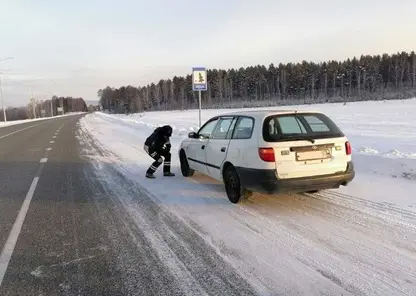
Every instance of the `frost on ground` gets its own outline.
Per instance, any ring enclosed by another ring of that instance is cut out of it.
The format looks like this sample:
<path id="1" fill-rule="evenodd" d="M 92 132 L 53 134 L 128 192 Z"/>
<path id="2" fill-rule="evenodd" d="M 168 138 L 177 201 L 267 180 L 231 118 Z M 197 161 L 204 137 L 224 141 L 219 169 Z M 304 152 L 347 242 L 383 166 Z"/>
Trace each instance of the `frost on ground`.
<path id="1" fill-rule="evenodd" d="M 356 179 L 347 187 L 315 194 L 270 196 L 255 194 L 245 205 L 231 205 L 224 193 L 223 185 L 209 178 L 197 174 L 192 178 L 183 178 L 180 173 L 177 149 L 181 140 L 190 132 L 198 129 L 198 110 L 186 111 L 155 112 L 126 116 L 100 113 L 90 114 L 80 120 L 79 140 L 85 144 L 92 143 L 84 152 L 97 166 L 97 177 L 108 183 L 114 182 L 113 194 L 133 216 L 135 210 L 137 223 L 146 223 L 140 213 L 140 206 L 135 198 L 123 196 L 122 185 L 116 185 L 119 173 L 139 188 L 152 193 L 147 197 L 160 205 L 166 213 L 173 215 L 191 228 L 224 259 L 252 284 L 272 294 L 295 295 L 416 295 L 416 201 L 414 193 L 416 186 L 416 114 L 411 111 L 416 109 L 416 100 L 401 101 L 370 102 L 292 107 L 298 109 L 312 109 L 324 111 L 343 129 L 354 147 L 353 156 L 357 172 Z M 144 172 L 152 161 L 144 152 L 142 148 L 145 139 L 155 127 L 164 124 L 171 124 L 175 130 L 172 138 L 173 170 L 178 176 L 172 179 L 163 178 L 160 169 L 157 180 L 144 179 Z M 159 256 L 166 261 L 169 268 L 182 268 L 180 259 L 167 256 L 168 251 L 158 250 Z M 203 110 L 203 121 L 215 115 L 230 112 L 230 110 Z M 149 228 L 145 234 L 150 240 L 156 238 Z M 110 164 L 117 173 L 102 170 Z"/>

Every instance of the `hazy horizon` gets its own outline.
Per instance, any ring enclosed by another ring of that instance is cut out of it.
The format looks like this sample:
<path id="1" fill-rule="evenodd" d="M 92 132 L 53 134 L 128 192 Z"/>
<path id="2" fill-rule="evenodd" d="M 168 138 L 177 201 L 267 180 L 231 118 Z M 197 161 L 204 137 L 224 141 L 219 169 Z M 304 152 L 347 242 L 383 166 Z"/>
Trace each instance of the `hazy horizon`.
<path id="1" fill-rule="evenodd" d="M 245 0 L 199 2 L 189 1 L 103 1 L 97 5 L 77 0 L 67 3 L 45 0 L 36 2 L 4 0 L 0 4 L 0 60 L 10 56 L 15 58 L 0 62 L 0 71 L 19 84 L 14 83 L 2 76 L 2 83 L 5 106 L 22 106 L 27 104 L 31 95 L 31 85 L 36 99 L 50 99 L 51 95 L 81 97 L 87 101 L 97 100 L 97 90 L 106 86 L 143 85 L 162 79 L 190 73 L 193 66 L 205 66 L 209 68 L 226 68 L 285 62 L 342 60 L 363 54 L 377 54 L 416 50 L 416 38 L 412 38 L 416 29 L 416 20 L 413 15 L 416 10 L 416 1 L 406 0 L 392 4 L 384 0 L 352 1 L 336 3 L 328 0 L 308 1 L 295 1 L 261 0 L 255 3 Z"/>

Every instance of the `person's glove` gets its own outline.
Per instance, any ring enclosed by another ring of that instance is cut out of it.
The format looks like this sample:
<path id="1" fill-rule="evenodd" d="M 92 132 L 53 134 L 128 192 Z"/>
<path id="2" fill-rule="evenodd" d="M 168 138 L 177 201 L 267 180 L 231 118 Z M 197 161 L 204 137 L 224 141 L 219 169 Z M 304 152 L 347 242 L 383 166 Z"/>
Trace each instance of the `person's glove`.
<path id="1" fill-rule="evenodd" d="M 149 154 L 149 147 L 146 145 L 144 145 L 144 150 L 147 151 L 145 152 Z"/>
<path id="2" fill-rule="evenodd" d="M 161 150 L 163 151 L 161 152 L 170 152 L 171 146 L 169 145 L 164 145 Z"/>
<path id="3" fill-rule="evenodd" d="M 164 146 L 166 150 L 166 151 L 170 151 L 171 147 L 171 144 L 169 139 L 165 144 Z"/>

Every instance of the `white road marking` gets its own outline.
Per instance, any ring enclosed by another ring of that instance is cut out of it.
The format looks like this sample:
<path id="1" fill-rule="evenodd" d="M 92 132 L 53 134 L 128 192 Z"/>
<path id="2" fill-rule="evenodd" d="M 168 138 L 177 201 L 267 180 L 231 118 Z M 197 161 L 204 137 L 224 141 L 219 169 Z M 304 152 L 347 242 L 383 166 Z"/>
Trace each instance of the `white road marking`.
<path id="1" fill-rule="evenodd" d="M 6 242 L 0 255 L 0 288 L 1 286 L 16 245 L 19 236 L 25 219 L 32 199 L 36 189 L 39 179 L 41 173 L 44 165 L 47 161 L 46 157 L 40 160 L 41 165 L 40 166 L 36 176 L 33 180 L 27 193 L 18 215 L 14 223 Z M 16 133 L 39 125 L 38 124 L 14 132 L 4 136 L 0 137 L 0 139 Z M 46 148 L 47 152 L 53 149 L 51 148 Z M 50 141 L 50 143 L 54 143 L 54 141 Z"/>
<path id="2" fill-rule="evenodd" d="M 22 227 L 24 221 L 29 208 L 30 203 L 32 199 L 39 179 L 39 177 L 35 177 L 33 180 L 31 185 L 27 194 L 17 217 L 7 240 L 3 249 L 0 256 L 0 288 L 6 272 L 10 261 Z"/>
<path id="3" fill-rule="evenodd" d="M 5 135 L 1 136 L 0 139 L 2 139 L 11 135 L 18 133 L 18 132 L 26 130 L 34 127 L 39 125 L 41 124 L 38 124 L 34 125 L 21 129 Z"/>
<path id="4" fill-rule="evenodd" d="M 52 138 L 56 139 L 58 137 L 54 136 Z"/>
<path id="5" fill-rule="evenodd" d="M 50 141 L 51 144 L 56 142 L 54 141 Z"/>

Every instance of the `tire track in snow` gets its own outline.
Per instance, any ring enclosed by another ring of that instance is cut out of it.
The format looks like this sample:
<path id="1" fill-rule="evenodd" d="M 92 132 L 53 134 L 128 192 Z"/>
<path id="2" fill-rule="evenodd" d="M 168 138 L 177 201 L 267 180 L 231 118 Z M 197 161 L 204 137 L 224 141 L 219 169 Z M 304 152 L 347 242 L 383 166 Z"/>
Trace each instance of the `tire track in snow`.
<path id="1" fill-rule="evenodd" d="M 360 213 L 356 213 L 347 220 L 350 225 L 340 222 L 347 217 L 352 210 L 347 209 L 344 215 L 336 214 L 313 205 L 314 203 L 313 199 L 304 198 L 298 195 L 287 197 L 291 201 L 289 204 L 283 202 L 277 196 L 275 202 L 289 209 L 289 211 L 296 211 L 305 216 L 319 219 L 319 223 L 326 227 L 330 226 L 333 230 L 333 232 L 319 240 L 316 239 L 317 232 L 307 224 L 302 227 L 300 221 L 296 221 L 294 217 L 289 217 L 292 223 L 288 227 L 295 231 L 295 235 L 291 234 L 289 230 L 284 232 L 290 239 L 278 241 L 277 243 L 284 244 L 288 241 L 297 241 L 297 243 L 286 245 L 289 250 L 294 250 L 299 249 L 299 245 L 309 245 L 308 248 L 321 249 L 323 244 L 330 242 L 332 250 L 326 249 L 327 253 L 331 252 L 337 254 L 342 253 L 344 256 L 341 261 L 333 258 L 332 261 L 339 261 L 339 265 L 348 260 L 355 263 L 362 270 L 356 269 L 357 277 L 365 276 L 376 286 L 382 282 L 396 291 L 403 291 L 401 285 L 409 283 L 407 277 L 416 275 L 413 271 L 409 272 L 409 254 L 400 254 L 407 264 L 402 264 L 401 259 L 394 259 L 381 250 L 373 247 L 374 245 L 378 245 L 381 241 L 376 238 L 365 236 L 368 234 L 358 234 L 359 228 L 366 224 L 354 222 L 357 215 L 360 216 Z M 260 212 L 266 208 L 276 209 L 264 203 L 264 207 L 257 212 L 247 211 L 247 204 L 239 207 L 256 218 L 270 223 L 269 231 L 278 236 L 282 236 L 282 228 L 279 226 L 279 232 L 272 230 L 276 228 L 276 224 L 270 221 L 265 213 Z M 231 216 L 244 225 L 251 231 L 259 235 L 261 231 L 253 229 L 247 221 L 247 219 L 242 219 L 241 215 L 231 212 Z M 392 272 L 385 268 L 395 269 L 403 278 L 403 283 L 397 284 L 392 283 L 390 279 Z M 329 272 L 327 266 L 320 267 L 318 262 L 314 262 L 315 270 L 321 274 Z M 351 230 L 351 224 L 357 224 L 355 236 L 360 236 L 350 240 Z M 397 248 L 392 248 L 386 244 L 382 244 L 381 248 L 386 248 L 387 253 L 397 252 Z M 353 285 L 353 280 L 346 289 L 354 293 L 359 290 Z M 347 245 L 353 246 L 353 251 L 349 253 L 341 251 Z M 297 235 L 301 233 L 308 239 L 315 242 L 317 246 L 312 246 L 310 242 Z M 261 199 L 255 198 L 250 200 L 253 205 L 258 204 Z M 384 266 L 384 271 L 375 269 L 375 265 Z M 294 206 L 292 201 L 297 199 L 300 205 Z M 334 241 L 338 241 L 338 247 L 334 247 Z M 371 230 L 374 224 L 370 224 L 367 228 Z M 337 263 L 332 267 L 339 270 Z M 226 197 L 218 191 L 218 196 Z M 383 295 L 383 287 L 378 291 Z M 374 279 L 374 273 L 378 274 L 378 277 Z M 256 229 L 265 229 L 260 226 Z M 339 210 L 346 210 L 341 207 Z M 304 210 L 299 210 L 300 206 Z M 365 262 L 360 262 L 365 258 Z M 310 210 L 313 210 L 314 216 Z"/>
<path id="2" fill-rule="evenodd" d="M 359 203 L 347 206 L 324 200 L 297 195 L 291 196 L 270 198 L 257 195 L 246 204 L 234 206 L 215 204 L 215 214 L 207 215 L 207 218 L 216 217 L 221 221 L 212 221 L 213 224 L 224 225 L 224 234 L 229 229 L 232 238 L 232 231 L 243 235 L 237 239 L 241 247 L 236 253 L 245 254 L 239 260 L 246 262 L 247 269 L 250 270 L 250 263 L 262 262 L 262 269 L 270 273 L 270 277 L 262 280 L 267 283 L 277 281 L 297 292 L 337 295 L 341 293 L 329 284 L 343 287 L 341 291 L 348 291 L 352 294 L 387 295 L 412 295 L 416 293 L 414 275 L 413 259 L 405 254 L 398 254 L 387 236 L 388 232 L 382 232 L 383 228 L 401 232 L 405 231 L 412 236 L 412 230 L 400 223 L 403 219 L 392 213 L 399 223 L 391 224 L 388 220 L 361 212 Z M 170 205 L 175 211 L 206 236 L 206 241 L 212 240 L 210 245 L 219 246 L 222 240 L 230 242 L 226 237 L 221 238 L 211 232 L 213 228 L 206 224 L 203 217 L 198 217 L 198 211 L 188 214 L 186 208 L 180 204 Z M 212 203 L 211 195 L 227 200 L 223 190 L 213 190 L 212 186 L 198 184 L 193 187 L 200 189 L 204 187 L 209 190 L 209 196 L 205 193 L 197 200 L 206 202 L 206 206 Z M 137 178 L 137 174 L 125 171 L 132 179 Z M 277 258 L 270 261 L 272 252 Z M 251 254 L 243 251 L 257 250 Z M 137 147 L 128 147 L 141 152 Z M 172 191 L 166 190 L 167 194 L 172 195 Z M 370 214 L 374 214 L 370 207 Z M 283 286 L 281 291 L 286 292 Z M 288 292 L 283 294 L 292 295 Z"/>
<path id="3" fill-rule="evenodd" d="M 122 221 L 130 236 L 141 249 L 147 249 L 147 253 L 151 252 L 153 255 L 146 259 L 144 255 L 137 256 L 144 261 L 141 269 L 153 273 L 153 263 L 157 268 L 156 272 L 163 278 L 165 283 L 169 278 L 175 282 L 175 295 L 216 295 L 220 293 L 226 295 L 258 295 L 258 291 L 253 287 L 219 255 L 194 231 L 170 213 L 165 211 L 150 196 L 149 192 L 128 180 L 118 169 L 116 163 L 108 165 L 97 164 L 96 171 L 112 202 L 120 213 L 117 218 Z M 172 295 L 170 289 L 162 286 L 160 293 Z M 158 279 L 148 276 L 147 280 L 153 282 Z M 134 285 L 127 278 L 130 287 Z M 181 294 L 177 291 L 180 286 Z M 121 261 L 122 265 L 127 263 Z"/>
<path id="4" fill-rule="evenodd" d="M 296 235 L 291 234 L 290 230 L 283 232 L 291 239 L 287 239 L 276 242 L 284 245 L 287 241 L 291 241 L 298 242 L 288 245 L 286 245 L 287 249 L 292 250 L 297 250 L 299 245 L 307 245 L 308 243 L 305 239 Z M 231 216 L 232 216 L 238 221 L 243 224 L 251 230 L 253 229 L 247 221 L 243 219 L 238 215 L 233 215 L 233 212 L 231 212 Z M 353 283 L 351 283 L 342 287 L 346 287 L 347 291 L 351 291 L 355 292 L 359 290 L 359 289 L 353 286 Z M 352 240 L 348 240 L 348 238 L 338 235 L 339 238 L 349 241 L 354 244 L 358 247 L 362 249 L 364 246 Z M 322 276 L 322 272 L 327 273 L 330 271 L 324 271 L 326 267 L 319 267 L 319 263 L 315 262 L 318 266 L 318 268 L 314 269 L 315 272 L 319 272 Z M 274 235 L 279 235 L 279 233 L 272 230 L 276 225 L 272 224 L 269 229 Z M 372 269 L 371 271 L 364 273 L 368 278 L 372 278 L 373 273 Z M 225 195 L 218 192 L 218 196 L 226 199 Z M 355 259 L 356 263 L 359 259 L 353 258 L 350 254 L 348 259 Z M 320 250 L 323 246 L 321 245 L 315 248 Z M 368 256 L 369 259 L 374 260 L 374 256 Z M 400 289 L 396 286 L 392 286 L 393 289 Z M 333 261 L 337 261 L 338 258 L 332 258 Z M 383 282 L 383 278 L 378 278 L 378 280 Z M 294 263 L 289 260 L 287 263 L 288 264 Z M 282 250 L 280 250 L 279 253 L 286 253 Z M 297 232 L 299 232 L 299 227 L 297 224 Z M 388 286 L 391 285 L 387 282 L 384 283 Z M 309 243 L 309 248 L 313 247 Z M 359 276 L 361 272 L 356 272 Z M 338 267 L 335 263 L 334 268 Z M 338 260 L 340 264 L 343 262 Z M 256 259 L 261 260 L 261 257 Z M 224 208 L 223 205 L 219 207 Z M 312 230 L 308 232 L 313 233 Z M 299 260 L 304 263 L 305 261 Z M 284 257 L 283 260 L 287 260 Z M 366 266 L 362 266 L 363 269 Z M 362 271 L 361 275 L 364 275 Z M 262 220 L 268 220 L 267 218 L 265 219 Z M 226 210 L 229 212 L 229 209 Z M 382 290 L 379 291 L 382 293 Z M 255 218 L 259 218 L 258 216 Z M 283 229 L 279 229 L 280 231 Z M 309 267 L 311 266 L 309 263 Z M 325 211 L 320 211 L 323 212 Z M 257 214 L 252 214 L 255 215 Z M 322 214 L 321 217 L 322 219 Z M 338 251 L 340 250 L 335 250 Z M 322 244 L 322 240 L 321 243 Z"/>
<path id="5" fill-rule="evenodd" d="M 395 211 L 391 212 L 386 208 L 383 212 L 381 204 L 373 203 L 371 207 L 364 209 L 360 203 L 354 205 L 354 200 L 348 201 L 349 200 L 343 201 L 343 195 L 336 192 L 323 192 L 316 194 L 304 194 L 310 199 L 325 203 L 330 204 L 344 210 L 349 221 L 351 221 L 364 226 L 358 231 L 374 237 L 374 230 L 378 236 L 388 238 L 399 248 L 405 250 L 408 256 L 412 256 L 416 261 L 416 216 L 413 220 L 408 218 L 406 219 Z M 365 228 L 369 230 L 365 233 Z M 352 216 L 354 220 L 351 219 Z"/>
<path id="6" fill-rule="evenodd" d="M 273 265 L 260 256 L 249 254 L 256 263 L 260 262 L 264 265 L 263 269 L 274 271 L 270 274 L 266 273 L 264 277 L 260 277 L 255 273 L 255 269 L 247 262 L 247 258 L 241 258 L 241 254 L 240 250 L 224 250 L 222 241 L 212 236 L 206 236 L 205 240 L 213 249 L 221 252 L 223 257 L 230 257 L 233 262 L 232 264 L 239 270 L 244 270 L 249 277 L 250 281 L 254 281 L 254 285 L 262 285 L 257 283 L 259 282 L 275 291 L 273 295 L 298 295 L 301 290 L 303 294 L 313 291 L 318 291 L 319 295 L 323 295 L 345 293 L 344 289 L 334 287 L 332 282 L 325 278 L 319 286 L 315 285 L 316 277 L 322 277 L 315 272 L 313 282 L 309 279 L 312 270 L 307 266 L 306 270 L 304 265 L 299 265 L 296 259 L 291 258 L 287 256 L 280 259 L 285 261 L 283 269 L 282 266 L 283 262 Z M 219 206 L 226 211 L 234 208 L 222 197 L 226 206 L 215 204 L 216 207 Z M 296 276 L 288 273 L 288 269 L 293 271 L 292 265 L 298 266 Z M 148 159 L 147 155 L 142 154 L 136 147 L 128 147 L 131 149 L 139 152 L 138 157 L 142 156 Z M 174 206 L 177 210 L 174 211 L 180 215 L 184 214 L 180 207 Z M 204 196 L 204 201 L 207 201 L 206 205 L 210 205 L 211 201 Z M 244 242 L 244 235 L 240 238 L 242 245 L 250 242 Z M 111 155 L 113 154 L 104 148 L 106 154 Z M 202 186 L 193 184 L 196 189 Z M 299 277 L 305 279 L 305 281 L 299 281 Z M 218 192 L 213 192 L 213 196 L 218 195 Z M 235 221 L 228 226 L 233 227 Z M 245 231 L 247 225 L 242 225 Z M 94 139 L 94 143 L 101 144 Z M 264 295 L 268 293 L 262 293 L 259 295 Z M 124 171 L 128 175 L 132 174 Z M 119 169 L 124 170 L 121 166 Z M 198 224 L 193 222 L 193 225 Z M 327 284 L 323 285 L 324 281 Z M 137 175 L 132 177 L 137 177 Z"/>
<path id="7" fill-rule="evenodd" d="M 383 219 L 378 216 L 372 215 L 372 213 L 362 212 L 359 205 L 349 205 L 345 207 L 343 203 L 339 204 L 332 201 L 335 196 L 332 191 L 328 193 L 322 193 L 322 197 L 325 194 L 326 198 L 320 198 L 315 195 L 308 194 L 300 195 L 293 195 L 293 199 L 300 200 L 306 207 L 322 213 L 336 218 L 343 224 L 350 223 L 350 227 L 366 236 L 371 236 L 388 237 L 397 241 L 395 242 L 401 242 L 404 236 L 410 237 L 412 236 L 416 239 L 416 233 L 412 227 L 407 227 L 408 225 L 412 225 L 410 220 L 409 222 L 392 224 L 390 219 Z M 407 256 L 413 256 L 416 260 L 416 249 L 412 249 L 412 244 L 409 240 L 409 246 L 404 247 Z M 400 217 L 396 216 L 394 221 L 400 221 Z M 397 247 L 392 249 L 397 252 Z"/>
<path id="8" fill-rule="evenodd" d="M 353 275 L 351 269 L 356 274 L 356 278 L 350 282 L 352 286 L 366 278 L 368 283 L 373 283 L 368 288 L 380 286 L 379 291 L 381 296 L 386 291 L 380 285 L 380 281 L 393 288 L 396 292 L 399 291 L 406 293 L 402 286 L 409 286 L 409 278 L 415 277 L 416 273 L 412 267 L 412 259 L 402 255 L 400 260 L 391 255 L 397 250 L 392 249 L 387 249 L 385 254 L 381 249 L 374 248 L 380 241 L 369 239 L 362 235 L 359 238 L 346 224 L 330 225 L 337 222 L 330 217 L 332 216 L 322 216 L 323 211 L 317 211 L 319 215 L 313 215 L 304 205 L 302 200 L 298 200 L 296 205 L 293 204 L 295 200 L 287 196 L 284 200 L 290 200 L 290 202 L 283 202 L 277 196 L 273 202 L 281 205 L 294 212 L 283 217 L 275 217 L 290 221 L 293 223 L 285 225 L 294 231 L 294 235 L 302 234 L 304 238 L 298 237 L 299 242 L 298 246 L 292 246 L 294 255 L 298 256 L 298 249 L 302 246 L 308 245 L 309 250 L 319 250 L 326 245 L 329 248 L 324 248 L 325 252 L 319 255 L 306 258 L 298 257 L 307 264 L 315 266 L 317 271 L 328 270 L 329 266 L 333 274 L 346 273 L 341 268 L 347 264 L 351 265 L 349 266 L 350 279 L 344 279 L 344 282 L 350 280 Z M 262 202 L 255 199 L 252 202 L 263 209 L 273 208 L 269 198 Z M 316 262 L 311 258 L 329 256 L 321 268 L 322 262 Z M 277 226 L 269 219 L 263 219 L 270 223 L 268 230 L 272 231 Z M 302 216 L 318 219 L 318 221 L 310 220 L 302 221 Z M 400 276 L 399 283 L 393 283 L 392 278 Z M 415 291 L 414 287 L 408 289 L 411 296 Z M 272 216 L 274 213 L 262 213 L 266 216 Z M 335 258 L 329 253 L 336 254 Z M 295 215 L 294 211 L 302 215 Z M 319 231 L 320 228 L 325 231 Z M 281 229 L 276 234 L 280 233 Z M 257 215 L 252 213 L 253 216 Z"/>
<path id="9" fill-rule="evenodd" d="M 416 212 L 411 211 L 401 208 L 395 206 L 387 203 L 378 203 L 373 201 L 367 200 L 361 198 L 335 191 L 331 190 L 332 191 L 324 191 L 313 194 L 305 194 L 308 196 L 312 196 L 316 198 L 316 196 L 331 199 L 337 202 L 348 204 L 348 203 L 353 204 L 360 205 L 382 213 L 386 215 L 397 216 L 408 219 L 412 221 L 416 220 Z"/>
<path id="10" fill-rule="evenodd" d="M 329 279 L 335 284 L 356 295 L 361 294 L 360 289 L 355 285 L 364 275 L 368 280 L 364 291 L 380 285 L 380 282 L 384 282 L 385 286 L 378 288 L 379 295 L 383 295 L 387 286 L 389 286 L 395 291 L 401 291 L 400 285 L 395 285 L 384 279 L 389 276 L 381 273 L 379 277 L 374 278 L 374 269 L 371 264 L 368 268 L 363 264 L 359 267 L 350 264 L 347 271 L 345 268 L 345 261 L 358 262 L 362 258 L 355 258 L 350 254 L 344 253 L 344 257 L 339 257 L 340 248 L 329 248 L 324 245 L 335 239 L 332 237 L 328 237 L 319 241 L 312 237 L 318 234 L 307 227 L 302 227 L 299 221 L 295 221 L 296 218 L 291 218 L 293 224 L 286 225 L 281 223 L 277 224 L 268 219 L 266 215 L 259 216 L 258 213 L 247 210 L 247 205 L 239 207 L 254 219 L 254 225 L 260 219 L 270 224 L 270 228 L 258 225 L 258 230 L 253 231 L 250 225 L 251 221 L 247 222 L 247 216 L 243 219 L 241 214 L 229 213 L 233 218 L 249 228 L 256 235 L 260 238 L 268 242 L 273 235 L 278 239 L 274 241 L 273 248 L 278 248 L 277 254 L 286 254 L 282 259 L 287 263 L 279 262 L 279 266 L 296 265 L 292 260 L 286 260 L 289 258 L 295 258 L 304 265 L 303 268 L 310 269 L 310 272 L 316 276 L 332 275 Z M 355 271 L 355 278 L 344 279 L 343 284 L 340 286 L 340 279 L 334 274 L 338 273 L 351 274 L 351 270 Z M 300 280 L 302 272 L 296 269 L 292 266 L 293 271 L 297 272 L 296 279 Z M 312 258 L 322 258 L 322 256 L 327 257 L 326 260 L 317 261 Z M 266 232 L 270 232 L 272 235 L 262 235 Z M 369 256 L 370 261 L 376 257 Z M 392 269 L 398 266 L 391 265 Z M 339 236 L 339 238 L 344 239 L 346 237 Z M 338 279 L 333 282 L 334 277 Z M 406 275 L 406 268 L 403 275 Z M 359 243 L 357 247 L 362 247 Z M 305 235 L 306 232 L 311 235 Z M 313 257 L 312 253 L 316 254 Z M 309 253 L 307 257 L 304 256 Z M 367 271 L 362 269 L 369 269 Z M 385 262 L 380 263 L 385 264 Z"/>

